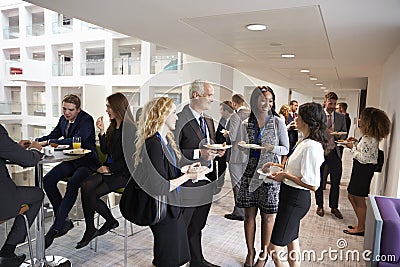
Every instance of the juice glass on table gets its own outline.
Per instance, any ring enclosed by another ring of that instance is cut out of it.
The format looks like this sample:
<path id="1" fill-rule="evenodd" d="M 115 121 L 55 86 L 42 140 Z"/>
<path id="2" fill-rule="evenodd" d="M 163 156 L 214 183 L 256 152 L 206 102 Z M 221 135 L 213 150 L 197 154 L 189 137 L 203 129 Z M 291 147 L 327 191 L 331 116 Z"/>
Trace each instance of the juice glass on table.
<path id="1" fill-rule="evenodd" d="M 81 148 L 81 137 L 75 137 L 77 136 L 73 137 L 73 149 L 76 149 Z"/>

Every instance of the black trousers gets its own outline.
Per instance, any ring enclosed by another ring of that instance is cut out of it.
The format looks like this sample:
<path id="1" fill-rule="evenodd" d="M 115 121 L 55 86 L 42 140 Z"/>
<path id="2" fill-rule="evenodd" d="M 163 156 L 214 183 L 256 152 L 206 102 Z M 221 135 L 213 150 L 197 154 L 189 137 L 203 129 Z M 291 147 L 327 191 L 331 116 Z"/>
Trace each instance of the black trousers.
<path id="1" fill-rule="evenodd" d="M 17 186 L 17 195 L 16 197 L 19 205 L 28 204 L 30 209 L 25 214 L 27 217 L 30 226 L 31 226 L 41 206 L 42 201 L 44 197 L 44 194 L 41 188 L 36 187 L 22 186 Z M 12 227 L 6 239 L 5 244 L 14 245 L 20 244 L 20 243 L 24 242 L 26 234 L 25 222 L 22 216 L 16 216 Z"/>
<path id="2" fill-rule="evenodd" d="M 196 207 L 188 207 L 184 208 L 183 212 L 183 216 L 186 224 L 189 244 L 191 259 L 191 263 L 200 262 L 204 259 L 202 251 L 201 239 L 202 235 L 202 229 L 205 227 L 208 215 L 211 207 L 211 203 Z"/>
<path id="3" fill-rule="evenodd" d="M 321 183 L 320 187 L 316 190 L 315 195 L 316 201 L 316 205 L 323 206 L 323 194 L 322 179 L 325 166 L 328 166 L 328 171 L 330 175 L 330 179 L 331 183 L 329 197 L 329 208 L 338 208 L 339 196 L 339 189 L 342 173 L 342 164 L 341 159 L 337 152 L 334 148 L 325 158 L 325 162 L 321 166 L 320 171 L 321 169 Z"/>

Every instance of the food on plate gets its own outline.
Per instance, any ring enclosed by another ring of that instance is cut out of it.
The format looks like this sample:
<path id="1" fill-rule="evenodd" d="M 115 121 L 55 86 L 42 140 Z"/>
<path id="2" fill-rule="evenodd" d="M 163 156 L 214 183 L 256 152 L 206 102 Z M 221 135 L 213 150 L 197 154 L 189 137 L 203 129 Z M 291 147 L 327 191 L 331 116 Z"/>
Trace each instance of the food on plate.
<path id="1" fill-rule="evenodd" d="M 55 148 L 59 146 L 58 145 L 57 143 L 50 143 L 50 146 Z"/>
<path id="2" fill-rule="evenodd" d="M 339 142 L 346 142 L 346 140 L 344 140 L 340 139 L 340 140 L 337 141 Z"/>
<path id="3" fill-rule="evenodd" d="M 223 142 L 222 145 L 222 147 L 225 147 L 227 145 L 226 142 Z"/>

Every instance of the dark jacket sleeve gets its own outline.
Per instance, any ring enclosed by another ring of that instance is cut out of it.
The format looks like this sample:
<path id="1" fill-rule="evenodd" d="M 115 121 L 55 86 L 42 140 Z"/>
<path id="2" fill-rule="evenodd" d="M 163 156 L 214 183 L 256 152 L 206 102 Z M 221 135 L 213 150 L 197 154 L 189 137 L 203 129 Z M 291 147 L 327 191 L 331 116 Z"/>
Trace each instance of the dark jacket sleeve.
<path id="1" fill-rule="evenodd" d="M 37 138 L 37 141 L 41 142 L 42 141 L 46 141 L 52 139 L 53 139 L 57 140 L 63 136 L 61 128 L 63 116 L 62 118 L 61 116 L 56 126 L 48 135 L 41 137 Z"/>
<path id="2" fill-rule="evenodd" d="M 109 167 L 112 173 L 118 173 L 129 174 L 129 170 L 127 164 L 133 163 L 133 155 L 135 151 L 136 127 L 135 125 L 129 123 L 125 123 L 122 127 L 122 131 L 120 131 L 120 135 L 114 137 L 116 142 L 111 143 L 113 144 L 112 148 L 111 155 L 113 162 Z"/>

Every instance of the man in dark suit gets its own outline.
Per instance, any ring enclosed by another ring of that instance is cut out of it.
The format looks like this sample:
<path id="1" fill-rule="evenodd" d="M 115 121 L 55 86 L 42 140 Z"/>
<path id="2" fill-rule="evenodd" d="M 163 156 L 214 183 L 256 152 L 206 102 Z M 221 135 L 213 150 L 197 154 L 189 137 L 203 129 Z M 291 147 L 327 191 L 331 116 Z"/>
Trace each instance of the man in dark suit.
<path id="1" fill-rule="evenodd" d="M 191 256 L 190 267 L 208 267 L 217 266 L 205 260 L 202 251 L 201 240 L 202 230 L 205 226 L 210 209 L 213 195 L 217 182 L 216 165 L 214 160 L 216 156 L 223 156 L 225 152 L 205 148 L 202 145 L 212 143 L 215 139 L 215 130 L 212 118 L 204 115 L 205 111 L 209 110 L 213 101 L 214 89 L 210 83 L 196 79 L 190 86 L 189 92 L 190 100 L 190 104 L 185 106 L 182 111 L 178 114 L 178 120 L 176 124 L 175 137 L 182 154 L 184 164 L 200 161 L 202 165 L 211 167 L 211 172 L 206 175 L 209 180 L 202 179 L 196 182 L 190 181 L 183 184 L 182 189 L 182 204 L 184 207 L 183 214 L 187 227 L 187 232 Z"/>
<path id="2" fill-rule="evenodd" d="M 61 145 L 68 145 L 72 146 L 73 137 L 77 136 L 81 137 L 81 147 L 92 151 L 82 157 L 75 160 L 62 162 L 45 175 L 43 179 L 45 191 L 53 207 L 55 216 L 55 220 L 45 237 L 45 247 L 47 248 L 52 244 L 55 237 L 59 237 L 65 234 L 74 227 L 72 221 L 67 217 L 76 200 L 81 182 L 88 177 L 101 166 L 98 157 L 95 142 L 95 136 L 94 121 L 92 117 L 81 109 L 81 103 L 79 97 L 71 94 L 65 96 L 62 102 L 63 116 L 61 116 L 57 125 L 49 135 L 41 137 L 37 139 L 43 145 L 47 145 L 54 143 Z M 70 177 L 68 181 L 64 197 L 63 199 L 57 187 L 57 183 L 67 177 Z"/>
<path id="3" fill-rule="evenodd" d="M 295 118 L 297 117 L 298 101 L 296 100 L 291 100 L 290 103 L 290 109 L 291 111 L 288 116 L 288 122 L 287 126 L 289 139 L 289 151 L 291 151 L 294 147 L 296 144 L 298 140 L 298 132 L 295 126 Z"/>
<path id="4" fill-rule="evenodd" d="M 220 104 L 220 112 L 221 116 L 215 135 L 215 142 L 218 144 L 222 144 L 224 143 L 229 145 L 230 142 L 227 129 L 230 127 L 230 118 L 232 115 L 234 110 L 231 101 L 225 101 Z M 225 174 L 227 167 L 227 162 L 229 162 L 230 153 L 230 149 L 228 149 L 225 154 L 221 157 L 217 157 L 216 160 L 218 163 L 218 172 L 217 193 L 220 192 L 224 184 Z"/>
<path id="5" fill-rule="evenodd" d="M 323 192 L 322 179 L 324 175 L 324 168 L 327 166 L 330 177 L 331 184 L 329 198 L 329 206 L 333 215 L 340 219 L 344 219 L 338 208 L 340 183 L 342 172 L 341 151 L 338 146 L 334 143 L 334 147 L 325 157 L 325 162 L 321 166 L 321 184 L 315 193 L 316 203 L 318 207 L 316 212 L 320 217 L 324 216 L 323 201 Z M 328 131 L 333 139 L 332 142 L 346 137 L 347 131 L 344 115 L 335 111 L 338 97 L 335 92 L 329 92 L 324 99 L 325 113 L 327 117 L 327 125 Z M 337 134 L 342 131 L 345 134 Z"/>
<path id="6" fill-rule="evenodd" d="M 0 266 L 20 266 L 27 256 L 23 255 L 15 255 L 15 249 L 18 244 L 24 242 L 26 234 L 25 221 L 21 216 L 17 216 L 23 203 L 29 205 L 29 209 L 25 214 L 31 226 L 41 206 L 44 195 L 43 191 L 39 187 L 18 186 L 14 183 L 6 167 L 7 162 L 25 167 L 30 167 L 34 166 L 38 163 L 42 156 L 40 143 L 23 140 L 18 144 L 11 139 L 4 127 L 0 124 L 0 221 L 9 219 L 15 217 L 14 223 L 0 252 Z"/>
<path id="7" fill-rule="evenodd" d="M 347 132 L 349 133 L 350 131 L 351 123 L 351 119 L 349 113 L 347 113 L 347 109 L 348 107 L 347 103 L 343 102 L 339 102 L 341 103 L 337 103 L 336 110 L 338 112 L 344 115 L 345 116 Z M 346 138 L 348 136 L 347 134 Z"/>
<path id="8" fill-rule="evenodd" d="M 242 122 L 248 118 L 250 114 L 250 110 L 245 107 L 245 102 L 243 96 L 239 94 L 232 95 L 232 103 L 234 108 L 236 112 L 231 116 L 229 129 L 229 137 L 232 146 L 231 151 L 229 162 L 229 170 L 234 198 L 235 204 L 232 213 L 223 215 L 226 219 L 244 221 L 244 209 L 237 207 L 237 195 L 239 191 L 241 179 L 247 164 L 247 154 L 243 151 L 239 149 L 238 144 L 239 141 L 246 140 L 242 135 Z"/>

